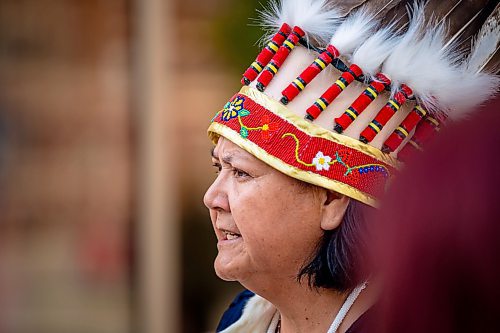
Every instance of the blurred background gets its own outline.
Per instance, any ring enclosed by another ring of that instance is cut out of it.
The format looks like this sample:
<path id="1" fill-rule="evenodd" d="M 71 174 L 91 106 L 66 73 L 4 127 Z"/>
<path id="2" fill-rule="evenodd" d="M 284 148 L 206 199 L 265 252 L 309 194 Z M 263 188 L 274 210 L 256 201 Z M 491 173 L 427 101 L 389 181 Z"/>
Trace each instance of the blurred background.
<path id="1" fill-rule="evenodd" d="M 202 202 L 203 193 L 215 177 L 209 156 L 211 144 L 205 135 L 211 117 L 238 90 L 240 76 L 259 51 L 255 43 L 262 32 L 247 19 L 257 16 L 258 0 L 0 0 L 0 333 L 120 333 L 211 332 L 240 285 L 219 280 L 213 271 L 216 244 L 207 211 Z"/>

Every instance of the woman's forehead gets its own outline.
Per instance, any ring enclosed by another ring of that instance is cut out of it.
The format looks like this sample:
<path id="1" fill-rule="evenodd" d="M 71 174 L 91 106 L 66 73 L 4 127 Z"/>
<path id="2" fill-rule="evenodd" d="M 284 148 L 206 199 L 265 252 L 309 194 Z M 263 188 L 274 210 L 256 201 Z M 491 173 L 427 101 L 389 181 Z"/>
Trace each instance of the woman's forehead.
<path id="1" fill-rule="evenodd" d="M 283 184 L 287 183 L 296 184 L 301 182 L 283 173 L 267 164 L 228 139 L 222 136 L 220 136 L 215 146 L 212 150 L 212 157 L 217 160 L 230 164 L 239 164 L 241 167 L 256 171 L 261 175 L 273 175 L 272 180 L 283 182 Z"/>
<path id="2" fill-rule="evenodd" d="M 243 149 L 229 140 L 222 136 L 221 136 L 215 146 L 212 150 L 212 156 L 217 159 L 223 159 L 229 161 L 236 159 L 246 160 L 247 161 L 256 163 L 265 164 Z"/>

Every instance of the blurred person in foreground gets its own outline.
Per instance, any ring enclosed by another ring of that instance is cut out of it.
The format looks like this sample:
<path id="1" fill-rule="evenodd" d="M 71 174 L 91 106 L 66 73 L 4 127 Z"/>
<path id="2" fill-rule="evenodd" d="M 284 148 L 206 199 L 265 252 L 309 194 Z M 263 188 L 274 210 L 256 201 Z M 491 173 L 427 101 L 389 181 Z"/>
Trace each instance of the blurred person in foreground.
<path id="1" fill-rule="evenodd" d="M 440 128 L 440 119 L 464 115 L 466 109 L 489 98 L 499 79 L 482 71 L 488 63 L 482 52 L 476 52 L 462 60 L 457 41 L 474 36 L 495 8 L 494 2 L 483 1 L 466 8 L 440 2 L 361 0 L 355 1 L 303 0 L 272 1 L 261 13 L 271 33 L 262 38 L 268 43 L 243 75 L 242 88 L 213 118 L 208 131 L 215 145 L 211 158 L 218 175 L 204 197 L 217 238 L 218 254 L 214 265 L 217 275 L 222 279 L 240 282 L 247 290 L 237 296 L 218 326 L 217 332 L 309 332 L 370 332 L 367 322 L 377 289 L 369 282 L 370 272 L 362 269 L 367 252 L 364 244 L 371 207 L 375 207 L 386 186 L 396 173 L 400 163 L 398 158 L 410 155 Z M 470 26 L 474 14 L 471 9 L 486 15 Z M 476 43 L 473 51 L 483 47 Z M 464 25 L 471 27 L 465 34 Z"/>
<path id="2" fill-rule="evenodd" d="M 375 258 L 385 272 L 385 290 L 382 294 L 379 315 L 376 323 L 382 324 L 377 332 L 391 333 L 436 332 L 444 333 L 459 332 L 500 332 L 500 290 L 497 285 L 500 280 L 500 208 L 498 191 L 500 187 L 499 156 L 500 136 L 498 130 L 500 126 L 500 98 L 490 103 L 470 121 L 445 128 L 429 149 L 409 166 L 395 183 L 390 194 L 383 203 L 379 218 L 375 222 L 378 227 L 378 247 Z"/>

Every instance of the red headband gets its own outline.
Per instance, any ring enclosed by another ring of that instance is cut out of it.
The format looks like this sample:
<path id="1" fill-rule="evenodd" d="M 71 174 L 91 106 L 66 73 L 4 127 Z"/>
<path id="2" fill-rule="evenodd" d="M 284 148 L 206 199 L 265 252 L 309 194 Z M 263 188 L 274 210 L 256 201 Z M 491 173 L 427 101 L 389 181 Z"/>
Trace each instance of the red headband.
<path id="1" fill-rule="evenodd" d="M 223 136 L 276 169 L 292 177 L 341 193 L 375 207 L 378 198 L 384 191 L 386 185 L 397 169 L 398 162 L 377 149 L 352 138 L 326 130 L 303 119 L 278 102 L 255 89 L 245 86 L 214 117 L 208 131 L 211 138 L 216 142 L 219 136 Z"/>

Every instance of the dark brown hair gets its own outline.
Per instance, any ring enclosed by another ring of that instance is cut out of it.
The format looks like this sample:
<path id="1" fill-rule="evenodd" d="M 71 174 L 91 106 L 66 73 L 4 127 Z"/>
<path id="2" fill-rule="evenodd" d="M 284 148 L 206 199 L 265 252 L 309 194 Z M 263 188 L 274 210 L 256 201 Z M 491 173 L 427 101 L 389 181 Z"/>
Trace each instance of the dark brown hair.
<path id="1" fill-rule="evenodd" d="M 367 272 L 363 269 L 365 266 L 367 229 L 365 219 L 367 214 L 371 208 L 364 204 L 354 200 L 351 200 L 344 215 L 342 222 L 339 227 L 333 230 L 325 231 L 314 257 L 303 267 L 298 276 L 298 280 L 302 280 L 306 276 L 310 286 L 316 288 L 328 288 L 343 292 L 353 289 L 367 278 Z"/>

